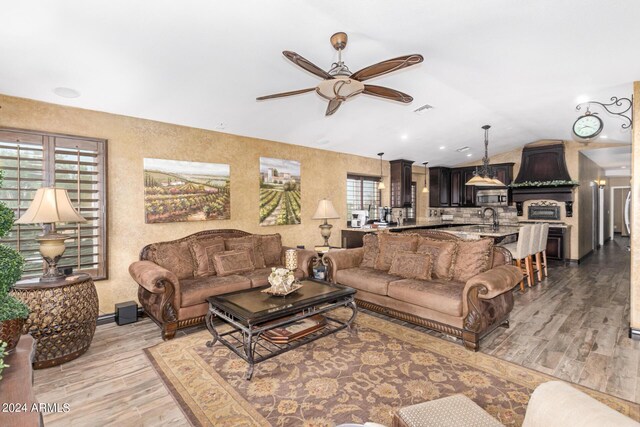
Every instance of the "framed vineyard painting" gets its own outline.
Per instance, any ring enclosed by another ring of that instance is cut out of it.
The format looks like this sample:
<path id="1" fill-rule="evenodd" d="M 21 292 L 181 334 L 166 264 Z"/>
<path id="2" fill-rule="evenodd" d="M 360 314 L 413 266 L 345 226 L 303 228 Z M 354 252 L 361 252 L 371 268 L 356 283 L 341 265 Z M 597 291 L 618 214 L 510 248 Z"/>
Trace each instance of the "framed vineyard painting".
<path id="1" fill-rule="evenodd" d="M 206 163 L 144 158 L 144 193 L 145 223 L 160 223 L 230 219 L 230 166 L 225 164 Z"/>
<path id="2" fill-rule="evenodd" d="M 301 209 L 300 174 L 300 162 L 295 161 L 260 157 L 260 225 L 264 226 L 277 225 L 300 224 Z"/>

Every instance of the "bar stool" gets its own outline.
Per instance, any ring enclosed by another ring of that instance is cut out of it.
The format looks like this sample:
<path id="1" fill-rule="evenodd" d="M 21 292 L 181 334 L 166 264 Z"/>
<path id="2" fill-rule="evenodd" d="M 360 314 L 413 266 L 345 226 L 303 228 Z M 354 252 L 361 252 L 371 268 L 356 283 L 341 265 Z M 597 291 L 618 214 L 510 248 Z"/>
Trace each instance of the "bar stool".
<path id="1" fill-rule="evenodd" d="M 540 282 L 543 278 L 548 276 L 546 249 L 548 237 L 549 229 L 549 223 L 543 223 L 539 235 L 539 241 L 537 251 L 535 255 L 536 268 L 538 272 L 538 279 Z"/>
<path id="2" fill-rule="evenodd" d="M 524 260 L 524 274 L 523 279 L 520 283 L 521 291 L 524 291 L 524 279 L 526 276 L 528 285 L 530 288 L 532 285 L 532 267 L 528 260 L 530 260 L 531 242 L 533 229 L 534 225 L 523 225 L 519 229 L 517 242 L 502 245 L 505 249 L 509 250 L 516 265 L 521 269 L 523 269 L 522 261 Z"/>
<path id="3" fill-rule="evenodd" d="M 533 262 L 534 256 L 537 261 L 537 254 L 539 251 L 539 244 L 542 232 L 543 223 L 537 223 L 533 225 L 530 243 L 529 255 L 527 258 L 527 265 L 530 270 L 531 276 L 531 282 L 528 286 L 532 286 L 535 282 L 534 276 L 537 272 L 538 281 L 542 281 L 542 273 L 538 266 L 540 265 L 536 262 L 536 269 L 534 269 Z"/>

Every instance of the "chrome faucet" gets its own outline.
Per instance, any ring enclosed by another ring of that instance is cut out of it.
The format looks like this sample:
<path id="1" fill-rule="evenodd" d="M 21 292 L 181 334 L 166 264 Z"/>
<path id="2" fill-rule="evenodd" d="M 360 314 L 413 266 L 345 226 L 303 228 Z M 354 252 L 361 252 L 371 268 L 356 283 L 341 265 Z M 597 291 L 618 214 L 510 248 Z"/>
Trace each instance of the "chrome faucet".
<path id="1" fill-rule="evenodd" d="M 494 208 L 490 207 L 485 207 L 482 214 L 484 221 L 485 215 L 488 210 L 492 212 L 492 226 L 493 230 L 497 230 L 499 226 L 499 223 L 496 211 Z"/>

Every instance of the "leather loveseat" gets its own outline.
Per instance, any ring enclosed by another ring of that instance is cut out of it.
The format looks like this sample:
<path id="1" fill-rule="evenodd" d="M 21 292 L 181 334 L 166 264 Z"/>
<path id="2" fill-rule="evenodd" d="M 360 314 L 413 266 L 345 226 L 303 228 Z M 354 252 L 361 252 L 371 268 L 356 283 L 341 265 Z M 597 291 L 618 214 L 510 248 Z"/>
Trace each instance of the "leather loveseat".
<path id="1" fill-rule="evenodd" d="M 327 268 L 327 277 L 331 282 L 346 285 L 357 289 L 356 300 L 359 307 L 378 312 L 462 339 L 466 348 L 478 351 L 479 340 L 498 326 L 508 326 L 508 316 L 513 307 L 512 288 L 522 280 L 522 272 L 512 264 L 511 254 L 504 249 L 493 245 L 492 239 L 464 240 L 447 233 L 425 230 L 418 233 L 380 233 L 363 236 L 364 247 L 330 252 L 322 258 Z M 419 267 L 423 264 L 421 259 L 425 259 L 430 271 L 422 272 Z M 403 274 L 403 266 L 414 272 Z"/>
<path id="2" fill-rule="evenodd" d="M 256 235 L 239 230 L 209 230 L 196 233 L 180 239 L 147 245 L 141 251 L 139 260 L 130 265 L 129 272 L 138 285 L 138 299 L 146 314 L 162 328 L 162 338 L 173 339 L 177 329 L 203 323 L 208 309 L 206 298 L 225 293 L 267 285 L 271 267 L 284 266 L 284 254 L 288 247 L 282 246 L 280 234 Z M 317 253 L 309 250 L 296 249 L 298 257 L 298 269 L 294 272 L 297 278 L 308 277 Z"/>

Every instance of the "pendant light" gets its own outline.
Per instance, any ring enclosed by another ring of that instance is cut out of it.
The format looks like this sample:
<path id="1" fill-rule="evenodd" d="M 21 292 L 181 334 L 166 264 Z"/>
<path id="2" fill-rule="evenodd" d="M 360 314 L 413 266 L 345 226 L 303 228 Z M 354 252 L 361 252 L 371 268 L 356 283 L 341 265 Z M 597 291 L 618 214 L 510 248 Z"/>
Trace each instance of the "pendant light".
<path id="1" fill-rule="evenodd" d="M 500 181 L 495 177 L 491 176 L 488 153 L 488 131 L 491 126 L 489 125 L 481 126 L 484 131 L 484 142 L 485 152 L 482 160 L 483 164 L 480 168 L 476 168 L 474 175 L 465 185 L 476 186 L 505 186 L 505 184 Z"/>
<path id="2" fill-rule="evenodd" d="M 384 154 L 384 152 L 382 152 L 377 154 L 380 158 L 380 180 L 378 186 L 378 190 L 384 190 L 386 187 L 383 181 L 383 164 L 382 157 Z"/>
<path id="3" fill-rule="evenodd" d="M 427 185 L 427 173 L 428 175 L 427 166 L 428 162 L 423 162 L 425 175 L 424 178 L 424 186 L 422 190 L 422 193 L 429 193 L 429 189 Z"/>

